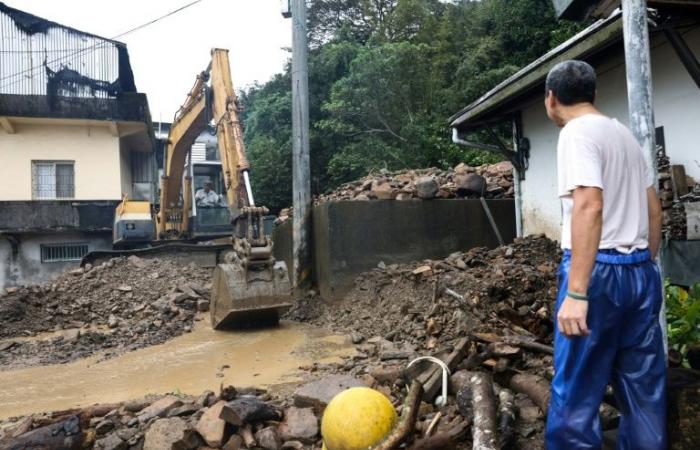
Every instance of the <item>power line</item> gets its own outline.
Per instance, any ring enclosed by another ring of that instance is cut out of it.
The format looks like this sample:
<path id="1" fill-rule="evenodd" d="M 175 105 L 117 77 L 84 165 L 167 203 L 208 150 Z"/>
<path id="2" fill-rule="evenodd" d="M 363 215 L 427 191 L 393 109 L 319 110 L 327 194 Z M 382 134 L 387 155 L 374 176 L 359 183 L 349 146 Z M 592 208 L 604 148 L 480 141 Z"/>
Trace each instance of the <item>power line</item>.
<path id="1" fill-rule="evenodd" d="M 109 39 L 110 40 L 115 40 L 134 32 L 142 29 L 188 8 L 205 0 L 195 0 L 176 9 L 145 23 L 132 28 Z M 46 65 L 67 59 L 87 51 L 92 51 L 100 47 L 107 45 L 109 43 L 103 42 L 79 50 L 67 55 L 62 56 L 45 62 Z M 4 77 L 0 78 L 0 82 L 13 78 L 19 77 L 24 74 L 41 68 L 43 66 L 37 66 L 10 74 Z M 0 86 L 0 89 L 8 87 L 22 81 L 22 77 L 8 84 Z"/>

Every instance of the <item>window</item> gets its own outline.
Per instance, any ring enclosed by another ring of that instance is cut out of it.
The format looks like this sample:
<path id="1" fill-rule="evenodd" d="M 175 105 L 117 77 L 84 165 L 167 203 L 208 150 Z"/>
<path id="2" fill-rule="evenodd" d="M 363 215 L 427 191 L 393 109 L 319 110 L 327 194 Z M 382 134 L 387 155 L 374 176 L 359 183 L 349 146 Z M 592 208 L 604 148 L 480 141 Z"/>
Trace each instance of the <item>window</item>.
<path id="1" fill-rule="evenodd" d="M 40 246 L 41 252 L 41 262 L 44 263 L 70 261 L 80 261 L 88 252 L 88 243 L 62 243 L 60 244 L 43 244 Z"/>
<path id="2" fill-rule="evenodd" d="M 32 161 L 32 195 L 33 199 L 49 199 L 74 198 L 74 161 Z"/>

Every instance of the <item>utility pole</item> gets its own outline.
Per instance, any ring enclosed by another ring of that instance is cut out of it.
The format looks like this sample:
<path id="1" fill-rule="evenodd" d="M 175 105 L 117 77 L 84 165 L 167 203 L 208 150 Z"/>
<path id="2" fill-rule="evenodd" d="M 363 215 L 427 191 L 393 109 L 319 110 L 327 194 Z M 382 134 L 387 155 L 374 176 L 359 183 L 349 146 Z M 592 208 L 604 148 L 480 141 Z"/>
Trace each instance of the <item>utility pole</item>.
<path id="1" fill-rule="evenodd" d="M 305 0 L 291 0 L 292 36 L 292 104 L 293 152 L 292 170 L 293 176 L 293 284 L 295 288 L 302 288 L 310 281 L 311 263 L 310 246 L 311 226 L 310 164 L 308 86 L 308 54 Z"/>
<path id="2" fill-rule="evenodd" d="M 626 67 L 626 74 L 630 129 L 643 149 L 645 157 L 654 173 L 654 179 L 658 179 L 658 172 L 655 136 L 655 128 L 652 95 L 652 80 L 649 35 L 647 19 L 647 0 L 622 0 L 623 31 Z"/>
<path id="3" fill-rule="evenodd" d="M 623 37 L 624 41 L 629 118 L 630 129 L 642 148 L 644 156 L 652 170 L 655 183 L 654 187 L 658 190 L 658 167 L 655 128 L 652 93 L 652 79 L 647 4 L 647 0 L 622 0 Z M 668 355 L 667 324 L 665 310 L 665 298 L 662 293 L 662 305 L 660 317 L 661 328 L 663 336 L 664 350 Z M 660 253 L 657 258 L 662 277 L 662 290 L 664 276 Z M 658 252 L 663 252 L 663 244 Z"/>

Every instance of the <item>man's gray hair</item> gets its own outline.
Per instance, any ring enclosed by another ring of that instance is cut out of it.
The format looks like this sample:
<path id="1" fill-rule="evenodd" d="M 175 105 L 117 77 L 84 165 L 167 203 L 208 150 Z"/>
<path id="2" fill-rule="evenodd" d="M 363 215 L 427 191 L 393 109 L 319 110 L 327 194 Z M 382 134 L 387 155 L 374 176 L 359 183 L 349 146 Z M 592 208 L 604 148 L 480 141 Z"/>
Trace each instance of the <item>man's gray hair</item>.
<path id="1" fill-rule="evenodd" d="M 549 72 L 546 80 L 545 93 L 552 91 L 554 95 L 561 104 L 568 106 L 583 102 L 594 103 L 595 99 L 596 83 L 596 73 L 592 66 L 583 61 L 577 60 L 568 60 L 557 64 Z"/>

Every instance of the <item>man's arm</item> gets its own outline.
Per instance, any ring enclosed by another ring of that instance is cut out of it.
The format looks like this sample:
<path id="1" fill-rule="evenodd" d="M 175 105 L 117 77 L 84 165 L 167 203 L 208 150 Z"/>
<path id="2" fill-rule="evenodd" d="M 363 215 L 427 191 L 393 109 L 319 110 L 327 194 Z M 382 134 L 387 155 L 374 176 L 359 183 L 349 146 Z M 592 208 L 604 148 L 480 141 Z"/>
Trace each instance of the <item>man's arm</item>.
<path id="1" fill-rule="evenodd" d="M 657 256 L 660 245 L 661 237 L 661 232 L 663 217 L 662 208 L 655 189 L 650 186 L 647 190 L 649 229 L 648 239 L 650 252 L 653 260 Z"/>
<path id="2" fill-rule="evenodd" d="M 602 190 L 595 187 L 578 187 L 573 192 L 573 207 L 571 233 L 572 237 L 572 253 L 569 274 L 568 291 L 586 295 L 601 237 L 603 203 Z M 576 300 L 567 296 L 559 310 L 557 320 L 560 331 L 568 336 L 588 335 L 589 331 L 586 322 L 588 307 L 588 302 L 584 300 Z"/>

